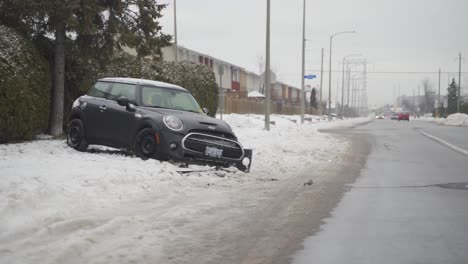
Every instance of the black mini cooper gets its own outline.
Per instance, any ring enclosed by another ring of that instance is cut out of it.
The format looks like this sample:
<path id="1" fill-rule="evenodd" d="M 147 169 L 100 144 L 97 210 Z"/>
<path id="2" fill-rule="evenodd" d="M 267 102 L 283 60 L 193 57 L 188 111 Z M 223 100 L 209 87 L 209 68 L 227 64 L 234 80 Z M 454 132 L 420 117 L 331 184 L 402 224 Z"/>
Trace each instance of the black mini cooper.
<path id="1" fill-rule="evenodd" d="M 183 88 L 175 85 L 148 80 L 127 78 L 105 78 L 97 81 L 87 94 L 79 98 L 73 103 L 70 121 L 68 125 L 67 144 L 76 150 L 83 151 L 87 148 L 88 144 L 95 144 L 118 148 L 125 148 L 134 152 L 139 158 L 146 159 L 173 160 L 187 163 L 204 164 L 218 166 L 234 166 L 245 172 L 249 172 L 253 150 L 244 149 L 238 141 L 231 128 L 226 122 L 207 116 L 206 110 L 202 110 L 190 92 Z"/>

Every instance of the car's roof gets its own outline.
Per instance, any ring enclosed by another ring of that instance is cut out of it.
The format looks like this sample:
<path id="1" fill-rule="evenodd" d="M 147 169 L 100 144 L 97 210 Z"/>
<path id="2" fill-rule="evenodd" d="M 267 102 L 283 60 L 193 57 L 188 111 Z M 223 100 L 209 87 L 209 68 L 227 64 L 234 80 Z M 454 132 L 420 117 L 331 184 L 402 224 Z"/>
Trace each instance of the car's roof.
<path id="1" fill-rule="evenodd" d="M 110 82 L 114 82 L 130 84 L 139 84 L 143 85 L 152 86 L 163 88 L 174 89 L 189 92 L 186 89 L 176 85 L 163 82 L 156 81 L 144 79 L 132 78 L 127 78 L 107 77 L 109 78 L 105 78 L 99 79 L 99 81 Z"/>

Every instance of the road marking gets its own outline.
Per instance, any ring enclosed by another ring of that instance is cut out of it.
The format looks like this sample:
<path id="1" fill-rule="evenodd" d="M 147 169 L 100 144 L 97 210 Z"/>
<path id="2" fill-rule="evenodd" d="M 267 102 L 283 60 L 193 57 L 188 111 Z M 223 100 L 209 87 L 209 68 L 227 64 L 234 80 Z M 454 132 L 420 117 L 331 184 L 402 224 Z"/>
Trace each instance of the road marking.
<path id="1" fill-rule="evenodd" d="M 420 131 L 417 131 L 420 133 L 425 136 L 438 142 L 441 144 L 446 146 L 450 148 L 467 156 L 468 156 L 468 151 L 459 147 L 456 146 L 446 141 L 434 136 L 424 132 Z"/>

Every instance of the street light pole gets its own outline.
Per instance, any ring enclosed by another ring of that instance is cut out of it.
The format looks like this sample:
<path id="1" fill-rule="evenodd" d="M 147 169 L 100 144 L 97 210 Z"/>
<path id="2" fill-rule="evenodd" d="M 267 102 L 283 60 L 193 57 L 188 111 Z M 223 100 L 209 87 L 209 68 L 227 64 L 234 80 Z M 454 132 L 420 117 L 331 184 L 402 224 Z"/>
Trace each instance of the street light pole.
<path id="1" fill-rule="evenodd" d="M 266 52 L 265 73 L 265 96 L 266 94 L 265 103 L 265 130 L 269 131 L 270 129 L 270 72 L 270 18 L 270 0 L 267 0 L 267 5 L 266 38 Z"/>
<path id="2" fill-rule="evenodd" d="M 178 62 L 178 47 L 177 30 L 177 13 L 176 9 L 177 3 L 176 5 L 176 0 L 174 0 L 174 46 L 175 58 L 175 62 Z"/>
<path id="3" fill-rule="evenodd" d="M 332 56 L 333 38 L 336 36 L 341 34 L 352 33 L 357 33 L 354 31 L 345 31 L 343 32 L 339 32 L 334 34 L 330 36 L 330 42 L 329 53 L 330 51 L 329 58 L 329 85 L 328 112 L 329 120 L 331 120 L 331 97 L 332 73 Z"/>
<path id="4" fill-rule="evenodd" d="M 306 19 L 305 17 L 306 13 L 306 0 L 303 0 L 303 22 L 302 43 L 302 64 L 301 85 L 301 112 L 300 110 L 301 118 L 301 124 L 305 123 L 304 122 L 305 108 L 305 47 L 306 43 L 305 34 L 305 29 L 306 23 L 305 25 Z"/>

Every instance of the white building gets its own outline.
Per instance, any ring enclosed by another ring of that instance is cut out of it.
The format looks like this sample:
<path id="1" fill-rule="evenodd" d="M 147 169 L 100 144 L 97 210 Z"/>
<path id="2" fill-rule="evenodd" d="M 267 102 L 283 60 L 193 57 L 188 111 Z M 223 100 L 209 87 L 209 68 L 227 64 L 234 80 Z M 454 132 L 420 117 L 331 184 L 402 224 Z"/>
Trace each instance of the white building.
<path id="1" fill-rule="evenodd" d="M 215 73 L 216 82 L 220 85 L 220 74 L 222 71 L 222 88 L 235 92 L 244 92 L 246 97 L 248 92 L 257 91 L 263 93 L 263 82 L 260 75 L 252 72 L 250 72 L 241 67 L 206 54 L 189 49 L 182 46 L 178 46 L 178 61 L 187 61 L 205 65 L 211 69 Z M 276 83 L 272 92 L 272 99 L 285 99 L 291 102 L 295 102 L 300 90 L 298 88 L 287 85 L 283 83 Z M 165 61 L 175 61 L 175 50 L 173 46 L 162 48 L 162 53 Z"/>
<path id="2" fill-rule="evenodd" d="M 187 61 L 205 65 L 213 70 L 218 86 L 220 83 L 220 69 L 222 73 L 222 83 L 221 87 L 230 90 L 240 91 L 240 72 L 241 68 L 235 65 L 219 59 L 213 57 L 209 55 L 205 54 L 192 50 L 186 48 L 178 45 L 178 61 Z M 175 50 L 173 46 L 169 46 L 162 49 L 163 57 L 165 61 L 175 61 Z"/>

